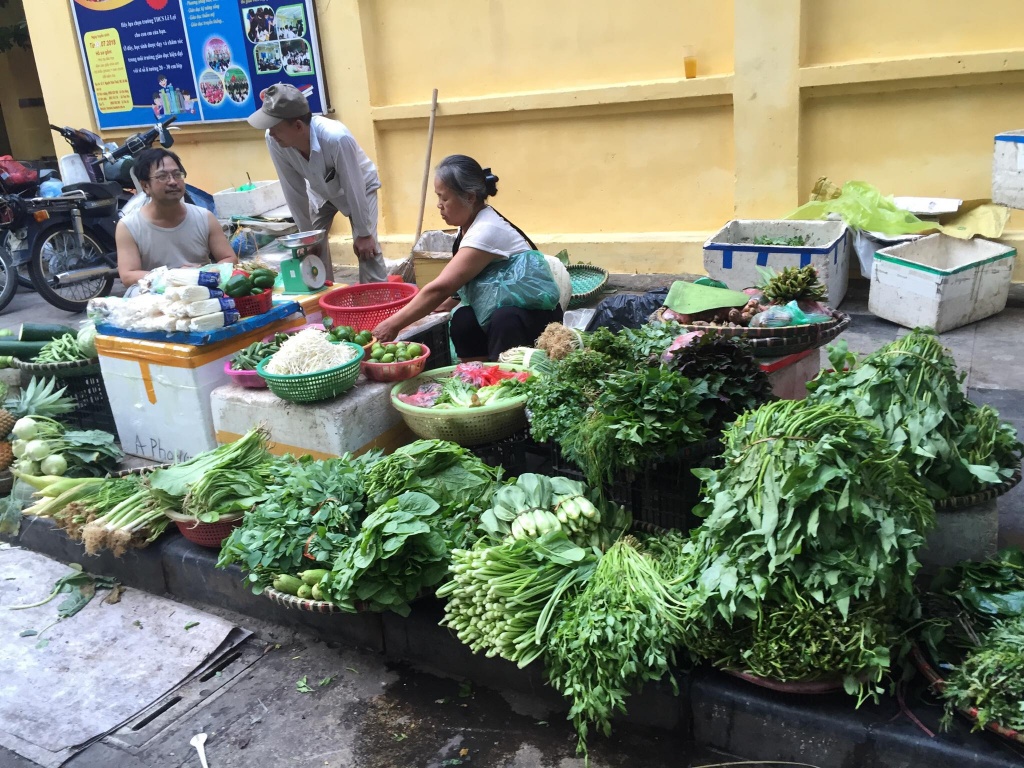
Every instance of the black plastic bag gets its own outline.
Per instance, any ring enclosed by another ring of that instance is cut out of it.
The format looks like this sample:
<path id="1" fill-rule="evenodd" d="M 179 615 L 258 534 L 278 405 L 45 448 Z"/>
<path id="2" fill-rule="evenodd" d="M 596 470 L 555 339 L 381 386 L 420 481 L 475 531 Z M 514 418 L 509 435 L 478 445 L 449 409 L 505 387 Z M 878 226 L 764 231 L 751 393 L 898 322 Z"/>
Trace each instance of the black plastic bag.
<path id="1" fill-rule="evenodd" d="M 604 326 L 615 333 L 627 327 L 635 329 L 647 323 L 649 316 L 663 305 L 668 293 L 668 288 L 658 288 L 642 294 L 619 294 L 605 298 L 598 305 L 594 314 L 586 328 L 586 332 L 592 332 Z"/>

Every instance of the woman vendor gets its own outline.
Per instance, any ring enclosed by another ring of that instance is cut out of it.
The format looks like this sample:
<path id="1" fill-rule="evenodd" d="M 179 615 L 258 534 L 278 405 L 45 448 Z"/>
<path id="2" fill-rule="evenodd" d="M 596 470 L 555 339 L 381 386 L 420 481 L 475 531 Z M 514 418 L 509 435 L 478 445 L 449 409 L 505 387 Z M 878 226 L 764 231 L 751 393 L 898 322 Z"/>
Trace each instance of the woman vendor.
<path id="1" fill-rule="evenodd" d="M 434 187 L 442 220 L 459 228 L 452 250 L 453 258 L 433 281 L 423 287 L 404 308 L 378 325 L 372 334 L 381 341 L 392 341 L 402 329 L 434 311 L 448 311 L 462 303 L 451 316 L 450 335 L 460 360 L 497 360 L 499 354 L 515 346 L 531 346 L 549 323 L 560 322 L 572 288 L 567 271 L 557 259 L 541 255 L 527 235 L 485 202 L 497 193 L 497 177 L 467 155 L 450 155 L 435 168 Z"/>

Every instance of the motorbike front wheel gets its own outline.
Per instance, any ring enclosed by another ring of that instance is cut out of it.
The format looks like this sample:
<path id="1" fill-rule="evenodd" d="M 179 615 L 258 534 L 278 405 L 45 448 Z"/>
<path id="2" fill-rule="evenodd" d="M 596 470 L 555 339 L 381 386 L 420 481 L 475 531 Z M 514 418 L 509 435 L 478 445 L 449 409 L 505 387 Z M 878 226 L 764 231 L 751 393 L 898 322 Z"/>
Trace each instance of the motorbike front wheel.
<path id="1" fill-rule="evenodd" d="M 68 224 L 56 224 L 40 233 L 35 241 L 29 266 L 32 282 L 37 292 L 48 302 L 57 308 L 72 312 L 84 312 L 90 299 L 108 295 L 114 280 L 113 275 L 101 276 L 62 286 L 55 285 L 53 279 L 59 273 L 105 265 L 104 250 L 90 234 L 84 232 L 82 253 L 78 252 L 77 238 L 73 229 Z"/>
<path id="2" fill-rule="evenodd" d="M 17 270 L 11 265 L 8 254 L 0 248 L 0 313 L 6 308 L 16 293 L 18 285 L 17 276 Z"/>

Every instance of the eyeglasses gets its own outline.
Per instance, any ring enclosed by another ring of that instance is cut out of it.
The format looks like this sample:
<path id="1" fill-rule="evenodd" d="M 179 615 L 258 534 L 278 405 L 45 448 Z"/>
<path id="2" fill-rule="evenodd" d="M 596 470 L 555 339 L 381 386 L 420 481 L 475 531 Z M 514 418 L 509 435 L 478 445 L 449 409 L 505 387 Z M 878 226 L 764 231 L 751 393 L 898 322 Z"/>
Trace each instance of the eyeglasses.
<path id="1" fill-rule="evenodd" d="M 183 180 L 187 174 L 182 171 L 174 171 L 172 172 L 163 172 L 155 174 L 150 177 L 150 181 L 157 181 L 155 182 L 165 183 L 172 179 L 179 181 Z"/>

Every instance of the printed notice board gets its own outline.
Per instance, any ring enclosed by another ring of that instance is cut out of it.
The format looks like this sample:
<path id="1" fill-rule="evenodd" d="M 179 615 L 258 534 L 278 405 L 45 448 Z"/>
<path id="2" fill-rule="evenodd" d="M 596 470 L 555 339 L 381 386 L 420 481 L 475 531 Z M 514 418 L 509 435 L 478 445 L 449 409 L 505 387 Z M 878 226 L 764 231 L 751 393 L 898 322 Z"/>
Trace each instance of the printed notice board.
<path id="1" fill-rule="evenodd" d="M 289 82 L 305 92 L 314 115 L 327 110 L 313 0 L 71 0 L 98 126 L 101 130 L 147 126 L 174 114 L 179 124 L 243 120 L 260 107 L 262 91 L 276 82 Z"/>

